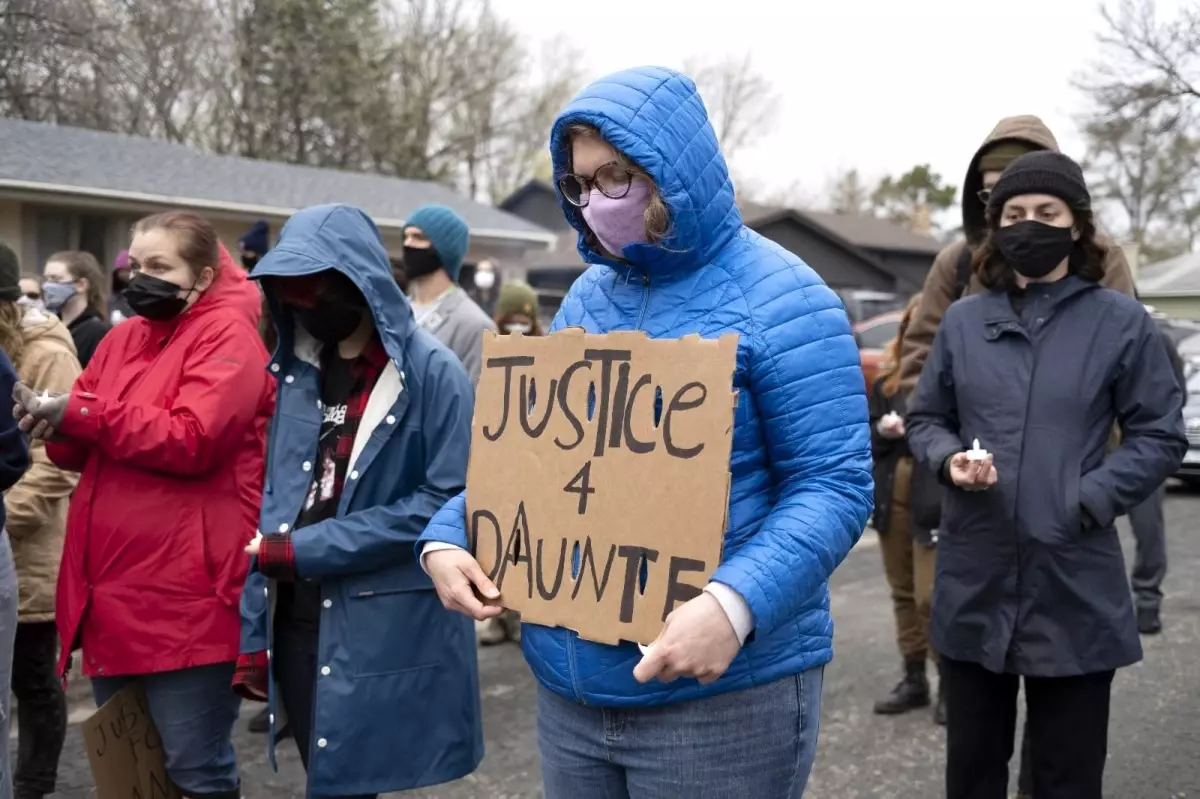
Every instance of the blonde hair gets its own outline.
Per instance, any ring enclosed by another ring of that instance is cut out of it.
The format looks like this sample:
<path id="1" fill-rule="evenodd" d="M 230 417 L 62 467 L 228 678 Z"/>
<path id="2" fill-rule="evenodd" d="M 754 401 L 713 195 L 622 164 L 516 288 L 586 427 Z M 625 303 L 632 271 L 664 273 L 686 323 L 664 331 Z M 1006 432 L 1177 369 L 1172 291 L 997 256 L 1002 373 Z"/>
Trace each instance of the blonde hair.
<path id="1" fill-rule="evenodd" d="M 25 347 L 24 334 L 22 328 L 24 312 L 23 307 L 14 303 L 0 300 L 0 348 L 8 357 L 18 374 L 20 369 Z"/>
<path id="2" fill-rule="evenodd" d="M 614 147 L 618 163 L 637 177 L 648 181 L 654 188 L 644 214 L 644 222 L 648 241 L 653 244 L 659 244 L 669 236 L 671 229 L 670 211 L 662 197 L 652 176 L 643 168 Z M 578 138 L 591 139 L 609 144 L 598 129 L 590 125 L 582 123 L 573 123 L 567 127 L 565 136 L 568 149 Z M 584 237 L 593 249 L 600 250 L 604 249 L 589 229 Z"/>
<path id="3" fill-rule="evenodd" d="M 904 311 L 897 331 L 897 335 L 886 344 L 884 357 L 885 365 L 881 371 L 882 385 L 882 392 L 885 397 L 893 397 L 898 393 L 900 386 L 901 370 L 900 365 L 901 347 L 909 326 L 921 299 L 919 292 L 910 299 Z"/>

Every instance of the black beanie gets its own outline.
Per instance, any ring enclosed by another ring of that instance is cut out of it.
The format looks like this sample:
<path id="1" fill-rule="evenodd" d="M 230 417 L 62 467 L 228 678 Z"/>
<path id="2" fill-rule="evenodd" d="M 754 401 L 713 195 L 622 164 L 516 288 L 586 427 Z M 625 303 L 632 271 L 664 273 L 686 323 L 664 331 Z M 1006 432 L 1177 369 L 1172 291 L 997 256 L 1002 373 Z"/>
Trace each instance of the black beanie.
<path id="1" fill-rule="evenodd" d="M 992 190 L 988 202 L 989 214 L 998 214 L 1009 199 L 1025 194 L 1046 194 L 1060 198 L 1074 209 L 1091 208 L 1091 199 L 1082 170 L 1078 164 L 1066 155 L 1050 151 L 1036 151 L 1020 156 L 1006 168 Z"/>
<path id="2" fill-rule="evenodd" d="M 17 256 L 14 251 L 2 242 L 0 242 L 0 300 L 15 302 L 22 296 L 19 283 L 20 277 L 20 268 Z"/>

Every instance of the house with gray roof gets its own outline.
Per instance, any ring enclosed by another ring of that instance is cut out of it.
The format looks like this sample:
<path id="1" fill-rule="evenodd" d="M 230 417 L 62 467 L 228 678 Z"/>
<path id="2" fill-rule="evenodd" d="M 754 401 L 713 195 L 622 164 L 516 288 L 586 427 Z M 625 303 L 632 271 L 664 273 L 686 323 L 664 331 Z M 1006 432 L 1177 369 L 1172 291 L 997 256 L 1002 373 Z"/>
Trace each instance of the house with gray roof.
<path id="1" fill-rule="evenodd" d="M 918 234 L 890 221 L 861 215 L 829 213 L 743 203 L 741 209 L 745 225 L 804 259 L 846 302 L 856 292 L 895 295 L 903 300 L 920 289 L 941 245 L 931 236 Z M 548 251 L 529 254 L 520 265 L 526 270 L 525 279 L 537 289 L 547 308 L 557 307 L 557 302 L 585 267 L 577 251 L 577 234 L 564 219 L 553 185 L 533 179 L 499 204 L 500 208 L 558 233 L 558 242 Z"/>
<path id="2" fill-rule="evenodd" d="M 1152 306 L 1155 310 L 1171 317 L 1200 320 L 1200 253 L 1187 253 L 1150 265 L 1143 266 L 1138 270 L 1136 282 L 1139 296 L 1145 304 Z"/>
<path id="3" fill-rule="evenodd" d="M 446 186 L 435 183 L 203 153 L 180 144 L 120 134 L 0 118 L 0 238 L 17 251 L 26 269 L 39 272 L 49 255 L 58 250 L 79 249 L 90 251 L 106 265 L 127 245 L 130 225 L 145 214 L 174 209 L 191 209 L 212 220 L 226 246 L 236 253 L 238 240 L 256 219 L 269 222 L 273 242 L 286 219 L 298 209 L 318 204 L 338 202 L 357 205 L 373 217 L 390 252 L 400 253 L 405 216 L 424 203 L 441 203 L 454 209 L 469 223 L 473 240 L 467 266 L 486 257 L 512 261 L 553 245 L 556 235 L 532 222 L 498 208 L 475 202 Z"/>

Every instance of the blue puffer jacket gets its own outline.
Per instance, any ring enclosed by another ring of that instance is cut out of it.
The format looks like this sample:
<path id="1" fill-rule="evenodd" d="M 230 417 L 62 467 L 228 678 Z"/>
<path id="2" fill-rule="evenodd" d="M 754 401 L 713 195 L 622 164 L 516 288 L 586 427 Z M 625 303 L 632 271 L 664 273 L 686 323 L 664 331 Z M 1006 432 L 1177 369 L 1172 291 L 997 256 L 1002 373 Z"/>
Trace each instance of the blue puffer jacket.
<path id="1" fill-rule="evenodd" d="M 858 353 L 845 311 L 834 293 L 798 258 L 743 226 L 727 168 L 700 97 L 691 79 L 666 69 L 640 68 L 612 75 L 586 88 L 561 114 L 552 130 L 551 147 L 555 173 L 569 172 L 566 130 L 572 123 L 587 123 L 652 175 L 671 213 L 672 233 L 662 246 L 632 245 L 622 252 L 626 263 L 609 260 L 588 246 L 582 234 L 587 228 L 578 210 L 559 198 L 568 219 L 580 231 L 579 250 L 592 267 L 574 283 L 552 327 L 581 326 L 591 333 L 640 329 L 655 338 L 740 334 L 734 387 L 739 393 L 731 460 L 732 485 L 723 560 L 713 577 L 744 597 L 753 613 L 755 630 L 725 675 L 706 687 L 691 679 L 640 685 L 631 674 L 641 655 L 636 645 L 609 646 L 583 641 L 572 631 L 525 624 L 522 645 L 534 673 L 545 686 L 565 697 L 600 706 L 656 706 L 760 685 L 828 662 L 833 656 L 827 580 L 861 535 L 873 502 L 867 404 Z M 422 538 L 466 545 L 464 495 L 457 496 L 435 516 Z"/>

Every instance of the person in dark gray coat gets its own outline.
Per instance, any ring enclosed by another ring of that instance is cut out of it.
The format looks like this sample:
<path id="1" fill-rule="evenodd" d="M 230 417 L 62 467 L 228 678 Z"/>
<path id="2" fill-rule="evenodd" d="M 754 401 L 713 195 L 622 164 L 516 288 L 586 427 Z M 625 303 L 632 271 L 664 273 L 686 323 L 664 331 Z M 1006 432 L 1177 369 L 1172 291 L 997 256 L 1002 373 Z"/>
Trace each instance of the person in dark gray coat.
<path id="1" fill-rule="evenodd" d="M 987 210 L 988 234 L 974 261 L 975 274 L 988 291 L 959 300 L 947 311 L 907 411 L 908 442 L 917 462 L 937 472 L 949 487 L 943 508 L 931 626 L 931 642 L 941 655 L 948 716 L 947 796 L 951 799 L 1005 798 L 1014 733 L 1019 678 L 1025 680 L 1034 793 L 1039 799 L 1101 799 L 1111 684 L 1115 669 L 1140 661 L 1142 653 L 1114 519 L 1147 498 L 1177 468 L 1187 447 L 1181 415 L 1182 397 L 1154 322 L 1138 301 L 1098 285 L 1103 272 L 1087 187 L 1079 166 L 1062 154 L 1038 151 L 1012 162 L 992 191 Z M 1115 450 L 1107 446 L 1115 424 L 1123 434 Z"/>

